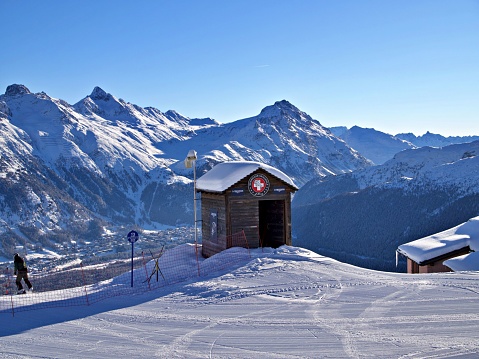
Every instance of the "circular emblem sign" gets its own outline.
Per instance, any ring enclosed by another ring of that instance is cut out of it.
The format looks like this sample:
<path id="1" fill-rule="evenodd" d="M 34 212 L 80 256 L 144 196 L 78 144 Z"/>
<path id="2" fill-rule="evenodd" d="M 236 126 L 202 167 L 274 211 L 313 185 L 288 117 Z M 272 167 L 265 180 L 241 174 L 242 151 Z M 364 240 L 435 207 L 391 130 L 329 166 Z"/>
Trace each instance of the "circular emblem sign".
<path id="1" fill-rule="evenodd" d="M 137 232 L 132 230 L 132 231 L 129 232 L 127 236 L 129 242 L 133 244 L 134 243 L 138 240 L 139 236 Z"/>
<path id="2" fill-rule="evenodd" d="M 248 182 L 248 186 L 250 193 L 254 196 L 259 197 L 263 196 L 268 192 L 270 185 L 270 183 L 267 177 L 261 174 L 255 174 L 250 178 Z"/>

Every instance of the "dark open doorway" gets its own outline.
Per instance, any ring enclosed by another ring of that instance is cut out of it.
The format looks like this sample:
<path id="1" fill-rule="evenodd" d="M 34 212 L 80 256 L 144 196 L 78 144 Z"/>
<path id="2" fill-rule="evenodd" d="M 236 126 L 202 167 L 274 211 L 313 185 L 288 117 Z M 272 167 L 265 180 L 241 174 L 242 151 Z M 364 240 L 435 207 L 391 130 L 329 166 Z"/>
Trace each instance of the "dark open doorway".
<path id="1" fill-rule="evenodd" d="M 269 247 L 276 248 L 284 244 L 285 244 L 285 200 L 259 200 L 259 221 L 260 239 L 263 247 Z"/>

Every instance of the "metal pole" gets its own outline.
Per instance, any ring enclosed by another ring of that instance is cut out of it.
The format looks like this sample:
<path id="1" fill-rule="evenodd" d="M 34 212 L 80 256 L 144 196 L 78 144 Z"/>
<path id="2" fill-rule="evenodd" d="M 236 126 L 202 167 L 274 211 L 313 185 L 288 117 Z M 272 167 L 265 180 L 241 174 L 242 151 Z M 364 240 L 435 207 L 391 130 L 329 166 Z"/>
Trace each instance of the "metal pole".
<path id="1" fill-rule="evenodd" d="M 194 228 L 195 234 L 194 232 L 195 249 L 197 264 L 198 276 L 200 276 L 200 269 L 198 252 L 197 233 L 197 210 L 196 199 L 197 201 L 196 194 L 196 159 L 193 163 L 194 181 Z"/>
<path id="2" fill-rule="evenodd" d="M 193 161 L 194 183 L 194 227 L 195 235 L 194 234 L 195 247 L 197 244 L 197 216 L 196 209 L 197 211 L 196 200 L 196 161 L 197 160 Z"/>
<path id="3" fill-rule="evenodd" d="M 133 260 L 134 252 L 134 242 L 131 243 L 132 248 L 131 259 L 131 287 L 133 287 L 133 274 L 134 264 Z"/>

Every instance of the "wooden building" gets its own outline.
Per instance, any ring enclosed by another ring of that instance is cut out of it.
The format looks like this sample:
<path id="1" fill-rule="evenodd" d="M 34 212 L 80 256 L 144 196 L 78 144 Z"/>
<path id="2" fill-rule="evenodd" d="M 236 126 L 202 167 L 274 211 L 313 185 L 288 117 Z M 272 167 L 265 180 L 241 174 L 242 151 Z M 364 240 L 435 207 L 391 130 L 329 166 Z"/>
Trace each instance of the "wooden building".
<path id="1" fill-rule="evenodd" d="M 205 258 L 237 245 L 231 241 L 232 236 L 243 231 L 247 243 L 239 244 L 250 248 L 267 247 L 276 248 L 284 244 L 291 245 L 291 204 L 292 194 L 298 189 L 291 179 L 282 172 L 275 168 L 258 162 L 238 161 L 219 163 L 198 180 L 196 188 L 201 194 L 202 242 L 202 253 Z"/>
<path id="2" fill-rule="evenodd" d="M 416 261 L 408 257 L 407 258 L 407 273 L 413 274 L 424 273 L 429 273 L 450 272 L 453 270 L 443 263 L 444 262 L 450 259 L 458 257 L 471 252 L 470 247 L 466 246 L 457 250 L 447 253 L 438 256 L 430 259 L 416 262 Z"/>
<path id="3" fill-rule="evenodd" d="M 446 272 L 458 270 L 479 270 L 479 256 L 475 255 L 475 251 L 479 251 L 479 217 L 474 217 L 464 223 L 444 231 L 401 245 L 397 248 L 396 255 L 401 255 L 407 258 L 407 273 L 423 273 Z"/>

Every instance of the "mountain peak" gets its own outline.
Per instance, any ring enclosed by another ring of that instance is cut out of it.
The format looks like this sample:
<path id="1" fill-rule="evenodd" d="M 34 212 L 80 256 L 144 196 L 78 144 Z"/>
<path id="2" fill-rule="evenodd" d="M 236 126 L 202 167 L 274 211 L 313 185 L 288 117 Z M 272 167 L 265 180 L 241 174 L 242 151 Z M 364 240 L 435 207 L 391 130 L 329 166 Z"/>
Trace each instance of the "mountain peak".
<path id="1" fill-rule="evenodd" d="M 293 115 L 293 117 L 297 117 L 297 115 L 301 115 L 303 113 L 299 109 L 286 100 L 282 100 L 276 102 L 272 105 L 265 107 L 260 113 L 259 117 L 266 117 L 268 118 L 280 116 L 287 114 Z"/>
<path id="2" fill-rule="evenodd" d="M 90 98 L 94 99 L 95 100 L 108 100 L 111 95 L 110 95 L 102 89 L 100 87 L 96 86 L 93 90 L 90 96 Z"/>
<path id="3" fill-rule="evenodd" d="M 13 84 L 9 86 L 8 86 L 5 93 L 6 96 L 12 96 L 19 95 L 30 94 L 31 93 L 29 89 L 25 86 L 20 84 Z"/>
<path id="4" fill-rule="evenodd" d="M 282 100 L 280 101 L 276 101 L 272 107 L 283 112 L 284 113 L 301 113 L 302 111 L 288 101 L 286 100 Z"/>
<path id="5" fill-rule="evenodd" d="M 286 100 L 282 100 L 280 101 L 276 101 L 274 104 L 274 106 L 282 108 L 293 109 L 298 109 L 288 101 Z"/>
<path id="6" fill-rule="evenodd" d="M 171 118 L 177 120 L 184 120 L 187 118 L 185 117 L 176 111 L 174 110 L 167 110 L 169 111 L 165 112 L 165 116 L 168 118 Z"/>

